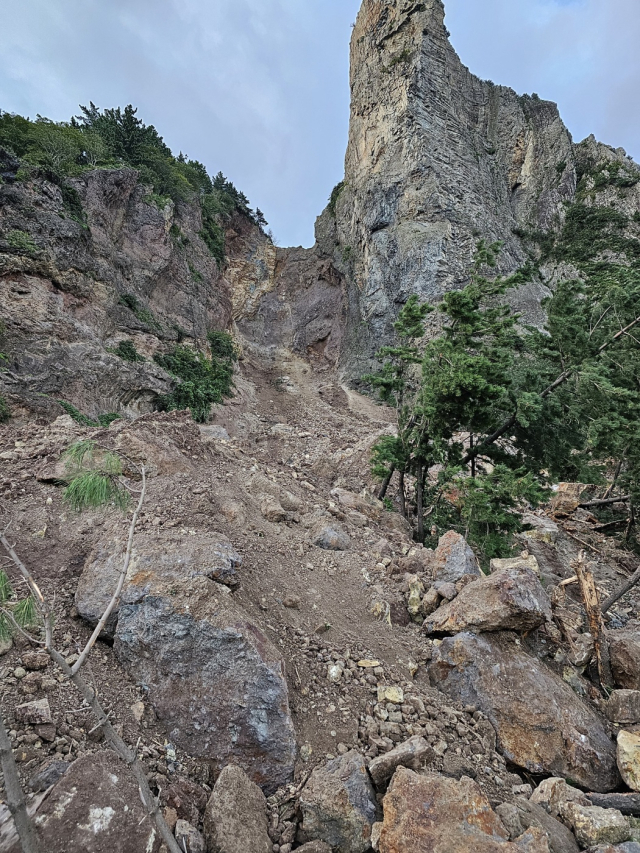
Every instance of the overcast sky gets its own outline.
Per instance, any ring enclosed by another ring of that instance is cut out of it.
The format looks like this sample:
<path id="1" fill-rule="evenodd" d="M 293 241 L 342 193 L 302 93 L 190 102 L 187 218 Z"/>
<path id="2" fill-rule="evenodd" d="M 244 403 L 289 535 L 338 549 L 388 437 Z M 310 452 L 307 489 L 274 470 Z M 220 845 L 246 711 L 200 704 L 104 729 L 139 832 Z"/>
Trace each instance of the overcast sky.
<path id="1" fill-rule="evenodd" d="M 221 169 L 266 215 L 280 245 L 312 245 L 314 219 L 323 208 L 332 188 L 342 177 L 348 125 L 348 43 L 360 0 L 18 0 L 0 0 L 3 45 L 0 55 L 0 109 L 34 117 L 38 113 L 60 121 L 68 118 L 91 100 L 101 107 L 134 104 L 145 121 L 154 124 L 173 150 L 203 161 L 212 174 Z M 565 121 L 577 141 L 590 133 L 640 158 L 640 0 L 446 0 L 447 24 L 463 62 L 481 77 L 558 102 Z"/>

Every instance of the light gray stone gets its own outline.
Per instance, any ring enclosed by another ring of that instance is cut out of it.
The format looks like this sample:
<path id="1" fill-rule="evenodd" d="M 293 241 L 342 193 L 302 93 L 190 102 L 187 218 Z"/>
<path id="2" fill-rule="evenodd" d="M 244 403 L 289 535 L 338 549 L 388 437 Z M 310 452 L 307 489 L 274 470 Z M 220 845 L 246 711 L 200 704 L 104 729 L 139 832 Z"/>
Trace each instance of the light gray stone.
<path id="1" fill-rule="evenodd" d="M 259 787 L 253 783 L 239 767 L 230 765 L 223 769 L 216 782 L 205 811 L 204 832 L 208 853 L 272 853 L 272 843 L 268 835 L 267 806 L 265 797 Z"/>

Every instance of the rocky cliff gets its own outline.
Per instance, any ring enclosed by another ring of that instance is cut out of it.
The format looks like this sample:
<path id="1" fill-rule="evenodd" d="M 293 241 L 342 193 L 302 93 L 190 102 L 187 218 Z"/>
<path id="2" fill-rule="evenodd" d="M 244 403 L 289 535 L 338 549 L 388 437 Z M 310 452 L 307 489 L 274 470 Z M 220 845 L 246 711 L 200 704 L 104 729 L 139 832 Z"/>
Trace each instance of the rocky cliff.
<path id="1" fill-rule="evenodd" d="M 347 282 L 348 317 L 341 360 L 346 374 L 353 379 L 368 371 L 373 353 L 389 336 L 396 313 L 412 292 L 429 301 L 466 283 L 475 246 L 480 238 L 505 242 L 500 264 L 504 273 L 514 271 L 526 261 L 532 249 L 526 235 L 560 232 L 568 205 L 575 200 L 579 175 L 600 163 L 617 162 L 623 170 L 637 171 L 622 149 L 615 151 L 592 140 L 576 147 L 554 104 L 475 77 L 462 63 L 449 43 L 442 0 L 363 0 L 351 42 L 351 117 L 344 183 L 335 190 L 332 203 L 317 223 L 318 245 L 331 256 Z M 545 291 L 539 278 L 514 295 L 514 304 L 533 320 L 540 320 L 539 302 Z M 638 210 L 638 197 L 634 192 L 627 211 Z M 589 203 L 610 204 L 612 198 L 594 199 Z M 613 202 L 620 205 L 619 192 Z"/>
<path id="2" fill-rule="evenodd" d="M 339 367 L 346 380 L 355 381 L 371 368 L 377 348 L 390 340 L 395 315 L 412 292 L 429 301 L 466 283 L 477 240 L 502 240 L 501 271 L 511 272 L 533 257 L 539 271 L 511 299 L 532 322 L 542 322 L 540 303 L 557 276 L 577 273 L 540 251 L 543 241 L 561 236 L 568 208 L 576 203 L 619 209 L 636 237 L 640 171 L 622 149 L 613 150 L 591 138 L 575 146 L 554 104 L 477 78 L 462 64 L 449 42 L 442 0 L 364 0 L 353 33 L 351 48 L 351 120 L 344 179 L 316 224 L 316 245 L 311 249 L 277 249 L 254 222 L 237 212 L 226 224 L 226 263 L 220 268 L 201 237 L 202 217 L 199 203 L 163 204 L 133 169 L 98 169 L 68 181 L 81 207 L 73 212 L 59 187 L 36 175 L 20 180 L 18 160 L 4 154 L 0 190 L 0 320 L 5 324 L 0 349 L 11 357 L 0 381 L 11 405 L 44 412 L 60 397 L 94 417 L 103 412 L 139 413 L 153 409 L 172 379 L 148 358 L 182 339 L 200 346 L 209 330 L 233 328 L 242 346 L 257 349 L 266 360 L 284 349 Z M 128 364 L 110 352 L 122 341 L 131 341 L 148 361 Z"/>

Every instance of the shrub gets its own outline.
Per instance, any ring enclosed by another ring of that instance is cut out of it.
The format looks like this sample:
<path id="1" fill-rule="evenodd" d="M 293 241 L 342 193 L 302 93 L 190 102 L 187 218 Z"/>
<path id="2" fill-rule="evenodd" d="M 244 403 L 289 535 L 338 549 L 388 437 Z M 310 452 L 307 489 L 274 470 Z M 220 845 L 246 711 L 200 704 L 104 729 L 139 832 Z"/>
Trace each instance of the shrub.
<path id="1" fill-rule="evenodd" d="M 129 340 L 124 340 L 119 342 L 117 346 L 109 351 L 125 361 L 136 363 L 139 362 L 146 362 L 145 358 L 139 354 L 134 343 Z"/>
<path id="2" fill-rule="evenodd" d="M 207 421 L 212 404 L 221 403 L 227 397 L 231 396 L 233 384 L 233 363 L 237 357 L 231 336 L 222 332 L 212 332 L 209 336 L 212 357 L 211 360 L 201 353 L 184 346 L 177 345 L 167 354 L 154 356 L 154 360 L 164 369 L 175 377 L 179 382 L 171 393 L 160 398 L 160 409 L 167 411 L 190 409 L 194 421 L 202 423 Z"/>
<path id="3" fill-rule="evenodd" d="M 114 421 L 121 418 L 121 415 L 114 413 L 107 413 L 98 416 L 96 420 L 93 420 L 81 412 L 73 405 L 63 400 L 57 400 L 59 404 L 70 417 L 80 425 L 90 427 L 107 427 Z"/>
<path id="4" fill-rule="evenodd" d="M 39 252 L 39 248 L 29 234 L 20 230 L 13 230 L 8 233 L 6 240 L 12 250 L 28 255 L 33 255 Z"/>
<path id="5" fill-rule="evenodd" d="M 145 308 L 139 301 L 135 295 L 129 293 L 125 293 L 119 297 L 119 303 L 129 309 L 136 317 L 139 321 L 151 328 L 158 330 L 162 328 L 149 309 Z"/>
<path id="6" fill-rule="evenodd" d="M 331 193 L 328 204 L 328 209 L 333 216 L 337 215 L 336 214 L 336 208 L 337 202 L 340 196 L 344 190 L 346 185 L 344 181 L 340 181 L 334 188 Z"/>

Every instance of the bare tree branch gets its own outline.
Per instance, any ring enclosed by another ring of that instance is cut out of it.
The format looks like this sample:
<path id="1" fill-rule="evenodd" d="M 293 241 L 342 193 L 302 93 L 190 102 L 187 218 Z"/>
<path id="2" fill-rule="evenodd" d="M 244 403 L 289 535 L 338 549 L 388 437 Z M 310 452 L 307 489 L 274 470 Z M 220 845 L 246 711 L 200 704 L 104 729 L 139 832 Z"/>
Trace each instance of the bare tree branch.
<path id="1" fill-rule="evenodd" d="M 36 583 L 32 575 L 3 534 L 0 534 L 0 542 L 28 585 L 44 621 L 45 631 L 45 648 L 51 658 L 67 678 L 72 681 L 83 697 L 98 723 L 97 728 L 102 728 L 107 742 L 133 773 L 138 783 L 140 795 L 148 814 L 155 824 L 170 853 L 182 853 L 163 816 L 159 802 L 151 792 L 143 766 L 112 726 L 99 700 L 97 689 L 88 684 L 79 672 L 80 667 L 85 663 L 90 652 L 120 596 L 130 561 L 136 523 L 146 494 L 146 473 L 143 465 L 142 472 L 142 492 L 130 525 L 127 549 L 115 592 L 105 610 L 96 628 L 73 668 L 67 664 L 65 659 L 53 644 L 53 608 Z M 26 853 L 38 853 L 36 848 L 23 848 Z"/>
<path id="2" fill-rule="evenodd" d="M 640 580 L 640 566 L 629 579 L 615 592 L 604 601 L 601 609 L 603 614 L 606 614 L 614 604 L 635 586 Z"/>
<path id="3" fill-rule="evenodd" d="M 21 786 L 18 772 L 10 741 L 4 723 L 0 708 L 0 765 L 2 769 L 8 809 L 13 818 L 23 853 L 40 853 L 34 824 L 27 811 L 26 800 Z"/>
<path id="4" fill-rule="evenodd" d="M 95 643 L 101 634 L 107 621 L 120 597 L 129 566 L 131 557 L 134 536 L 137 520 L 146 496 L 146 472 L 143 464 L 142 469 L 142 488 L 139 500 L 130 524 L 127 548 L 122 568 L 118 580 L 117 586 L 112 598 L 97 625 L 93 633 L 72 669 L 74 675 L 79 671 Z"/>

